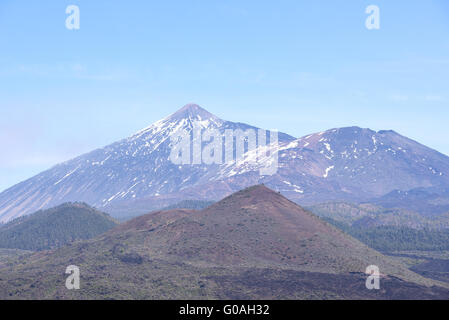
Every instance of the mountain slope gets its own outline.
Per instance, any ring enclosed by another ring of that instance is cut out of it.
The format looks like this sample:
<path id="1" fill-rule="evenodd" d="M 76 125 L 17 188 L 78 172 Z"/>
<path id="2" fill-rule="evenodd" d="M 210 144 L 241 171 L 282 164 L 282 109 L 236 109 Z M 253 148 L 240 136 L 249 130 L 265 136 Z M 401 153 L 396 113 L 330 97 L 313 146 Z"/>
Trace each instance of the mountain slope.
<path id="1" fill-rule="evenodd" d="M 113 298 L 118 299 L 243 299 L 296 299 L 337 299 L 358 298 L 362 299 L 423 298 L 448 298 L 448 289 L 426 286 L 438 284 L 410 271 L 403 265 L 372 250 L 276 193 L 263 186 L 255 186 L 232 195 L 201 211 L 183 209 L 155 212 L 132 220 L 96 238 L 48 252 L 34 254 L 25 259 L 25 263 L 0 268 L 0 298 L 101 299 Z M 366 290 L 364 269 L 371 264 L 379 265 L 382 275 L 382 290 Z M 62 273 L 67 266 L 74 264 L 81 269 L 81 290 L 65 290 L 64 285 L 66 276 Z"/>
<path id="2" fill-rule="evenodd" d="M 420 212 L 421 213 L 432 217 L 449 212 L 449 188 L 442 186 L 440 187 L 414 188 L 414 189 L 403 191 L 399 190 L 395 190 L 380 197 L 369 200 L 371 202 L 387 208 L 394 208 L 399 207 Z"/>
<path id="3" fill-rule="evenodd" d="M 449 157 L 402 136 L 393 131 L 376 131 L 354 127 L 349 127 L 330 130 L 310 135 L 299 139 L 293 142 L 281 143 L 278 148 L 279 152 L 279 168 L 276 175 L 268 177 L 260 177 L 257 173 L 257 166 L 253 166 L 250 172 L 244 163 L 239 167 L 230 165 L 222 171 L 219 180 L 229 181 L 243 174 L 253 183 L 263 183 L 273 189 L 280 191 L 291 199 L 305 204 L 336 200 L 347 200 L 353 202 L 366 201 L 386 194 L 395 190 L 408 190 L 421 187 L 434 187 L 440 189 L 449 185 Z"/>
<path id="4" fill-rule="evenodd" d="M 172 146 L 171 137 L 183 130 L 192 133 L 193 128 L 216 129 L 222 134 L 228 129 L 239 130 L 258 129 L 245 124 L 231 122 L 222 120 L 196 105 L 190 104 L 185 106 L 170 116 L 159 121 L 128 138 L 56 166 L 1 193 L 0 198 L 0 221 L 5 222 L 17 217 L 67 202 L 82 201 L 96 207 L 107 207 L 123 201 L 130 201 L 148 196 L 157 197 L 161 195 L 176 192 L 186 187 L 206 181 L 213 176 L 219 165 L 189 165 L 181 166 L 173 164 L 169 159 Z M 279 132 L 279 141 L 290 141 L 295 138 Z M 145 205 L 140 213 L 148 212 L 153 207 Z M 163 203 L 160 207 L 168 205 L 173 203 Z"/>
<path id="5" fill-rule="evenodd" d="M 290 199 L 303 205 L 309 205 L 332 201 L 344 201 L 354 203 L 371 201 L 385 203 L 382 197 L 397 190 L 407 191 L 412 189 L 421 188 L 428 190 L 447 190 L 449 186 L 449 157 L 398 134 L 393 131 L 376 131 L 354 127 L 334 129 L 306 136 L 294 141 L 280 142 L 278 146 L 268 147 L 273 152 L 277 152 L 279 161 L 276 174 L 269 176 L 260 176 L 260 168 L 265 165 L 264 161 L 257 162 L 249 161 L 254 158 L 258 150 L 247 152 L 241 161 L 223 164 L 219 169 L 205 179 L 189 185 L 174 193 L 170 193 L 159 196 L 147 195 L 135 200 L 110 206 L 111 212 L 122 212 L 128 208 L 163 207 L 167 201 L 177 202 L 171 199 L 193 199 L 216 200 L 248 186 L 262 183 L 274 190 L 279 191 Z M 441 196 L 437 199 L 433 195 L 419 207 L 418 213 L 432 211 L 436 208 L 444 209 L 447 204 L 447 197 Z M 393 207 L 402 207 L 413 211 L 409 203 L 397 197 L 389 200 Z M 438 206 L 434 205 L 438 199 Z"/>
<path id="6" fill-rule="evenodd" d="M 419 229 L 430 229 L 434 230 L 445 229 L 449 229 L 449 213 L 436 214 L 430 215 L 422 214 L 425 212 L 416 212 L 405 209 L 397 208 L 390 209 L 367 203 L 357 204 L 353 204 L 342 202 L 330 202 L 319 204 L 308 207 L 308 209 L 320 217 L 334 220 L 358 228 L 366 228 L 380 226 L 405 227 Z M 419 210 L 419 205 L 413 208 Z"/>
<path id="7" fill-rule="evenodd" d="M 92 238 L 111 229 L 118 224 L 106 214 L 90 207 L 82 203 L 67 203 L 54 208 L 38 212 L 32 215 L 16 219 L 0 227 L 0 248 L 10 248 L 28 250 L 43 250 L 62 246 L 74 241 L 79 240 Z"/>

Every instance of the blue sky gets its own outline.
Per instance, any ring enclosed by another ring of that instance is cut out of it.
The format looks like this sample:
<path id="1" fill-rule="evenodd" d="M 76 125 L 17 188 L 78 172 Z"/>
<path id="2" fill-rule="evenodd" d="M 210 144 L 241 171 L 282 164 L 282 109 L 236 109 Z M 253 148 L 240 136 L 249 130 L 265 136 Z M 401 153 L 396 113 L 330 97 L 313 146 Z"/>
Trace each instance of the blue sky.
<path id="1" fill-rule="evenodd" d="M 37 1 L 1 0 L 0 8 L 0 186 L 2 190 L 60 162 L 123 138 L 177 110 L 188 102 L 195 102 L 224 119 L 245 122 L 265 128 L 279 129 L 295 136 L 299 136 L 336 127 L 356 125 L 376 130 L 391 129 L 449 155 L 448 123 L 449 110 L 449 4 L 446 0 L 370 1 L 351 0 L 285 1 L 242 0 L 160 1 L 43 0 Z M 80 30 L 69 30 L 65 27 L 66 7 L 72 3 L 80 7 Z M 380 8 L 380 30 L 365 29 L 366 7 L 372 3 Z"/>

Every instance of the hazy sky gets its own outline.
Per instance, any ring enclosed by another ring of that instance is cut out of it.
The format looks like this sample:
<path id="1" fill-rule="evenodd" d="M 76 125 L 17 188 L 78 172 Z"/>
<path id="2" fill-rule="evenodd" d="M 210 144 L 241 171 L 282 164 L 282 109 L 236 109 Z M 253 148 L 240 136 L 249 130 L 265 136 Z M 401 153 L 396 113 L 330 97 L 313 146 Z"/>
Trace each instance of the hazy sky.
<path id="1" fill-rule="evenodd" d="M 327 0 L 315 1 L 211 0 L 156 1 L 44 0 L 0 0 L 0 191 L 60 162 L 128 136 L 190 102 L 195 102 L 223 119 L 244 122 L 270 129 L 278 129 L 297 137 L 335 127 L 355 125 L 375 129 L 391 129 L 449 155 L 449 4 L 448 0 L 394 1 Z M 80 30 L 68 30 L 65 25 L 67 5 L 76 4 L 80 9 Z M 380 30 L 367 30 L 365 8 L 372 3 L 380 8 Z"/>

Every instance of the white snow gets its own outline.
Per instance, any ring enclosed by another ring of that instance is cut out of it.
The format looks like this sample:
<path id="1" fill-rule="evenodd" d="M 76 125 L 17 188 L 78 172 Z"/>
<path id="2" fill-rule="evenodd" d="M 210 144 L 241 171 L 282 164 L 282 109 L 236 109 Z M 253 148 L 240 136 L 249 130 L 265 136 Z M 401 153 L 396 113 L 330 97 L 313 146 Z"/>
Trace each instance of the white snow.
<path id="1" fill-rule="evenodd" d="M 62 178 L 54 184 L 56 186 L 57 185 L 65 179 L 71 175 L 75 172 L 81 167 L 79 165 L 78 167 L 68 173 Z"/>
<path id="2" fill-rule="evenodd" d="M 325 178 L 327 178 L 329 173 L 332 169 L 334 169 L 335 166 L 331 166 L 327 168 L 326 167 L 325 174 L 322 176 Z"/>
<path id="3" fill-rule="evenodd" d="M 111 155 L 108 155 L 105 159 L 99 162 L 99 161 L 94 162 L 90 163 L 93 165 L 91 166 L 100 165 L 100 166 L 104 165 L 104 164 L 107 160 L 111 158 Z"/>
<path id="4" fill-rule="evenodd" d="M 293 191 L 298 193 L 302 193 L 300 194 L 304 193 L 304 189 L 303 191 L 302 188 L 296 185 L 284 180 L 283 183 L 284 183 L 294 188 Z"/>
<path id="5" fill-rule="evenodd" d="M 299 141 L 297 140 L 292 142 L 291 142 L 285 146 L 279 148 L 279 150 L 284 150 L 296 148 L 298 147 Z"/>

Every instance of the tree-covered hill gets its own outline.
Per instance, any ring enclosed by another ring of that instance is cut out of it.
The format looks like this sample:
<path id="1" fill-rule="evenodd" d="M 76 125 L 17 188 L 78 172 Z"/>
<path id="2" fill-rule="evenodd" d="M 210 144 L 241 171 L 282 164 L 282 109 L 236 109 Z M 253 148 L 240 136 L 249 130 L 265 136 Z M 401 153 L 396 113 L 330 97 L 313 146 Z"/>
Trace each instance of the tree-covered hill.
<path id="1" fill-rule="evenodd" d="M 449 250 L 449 229 L 427 229 L 429 228 L 418 229 L 401 226 L 392 226 L 384 225 L 369 227 L 365 227 L 361 228 L 357 226 L 351 226 L 342 222 L 334 220 L 330 218 L 324 218 L 322 219 L 332 224 L 370 247 L 383 252 L 412 251 L 436 251 Z"/>
<path id="2" fill-rule="evenodd" d="M 44 250 L 59 247 L 74 241 L 84 239 L 90 239 L 116 226 L 117 222 L 108 215 L 93 208 L 84 203 L 66 203 L 59 206 L 43 211 L 39 211 L 34 214 L 16 219 L 6 224 L 0 226 L 0 248 L 10 248 L 28 250 Z"/>
<path id="3" fill-rule="evenodd" d="M 307 207 L 306 208 L 322 218 L 328 218 L 345 224 L 354 227 L 362 229 L 384 226 L 403 227 L 414 229 L 445 230 L 449 229 L 449 212 L 443 213 L 425 214 L 419 211 L 412 211 L 399 208 L 384 208 L 370 203 L 354 204 L 342 202 L 328 202 Z"/>

